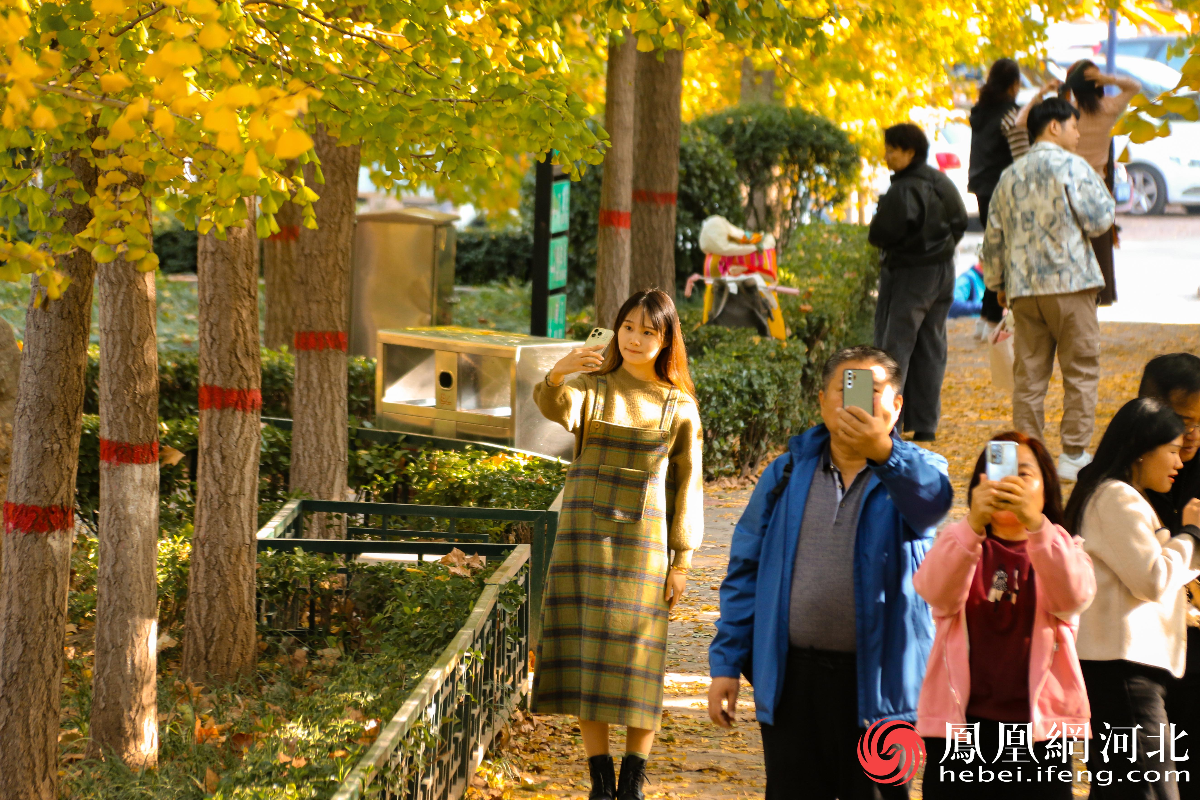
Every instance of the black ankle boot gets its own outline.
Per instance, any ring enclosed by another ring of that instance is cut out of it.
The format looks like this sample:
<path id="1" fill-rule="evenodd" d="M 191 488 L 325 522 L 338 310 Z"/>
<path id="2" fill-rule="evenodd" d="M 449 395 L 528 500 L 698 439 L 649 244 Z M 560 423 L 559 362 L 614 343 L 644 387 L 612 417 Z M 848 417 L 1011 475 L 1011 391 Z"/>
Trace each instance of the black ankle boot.
<path id="1" fill-rule="evenodd" d="M 589 758 L 588 762 L 592 783 L 592 789 L 588 800 L 616 800 L 616 781 L 614 761 L 610 755 L 598 755 Z"/>
<path id="2" fill-rule="evenodd" d="M 640 756 L 632 754 L 627 754 L 622 758 L 620 774 L 617 791 L 617 800 L 645 800 L 642 788 L 646 777 L 646 760 Z"/>

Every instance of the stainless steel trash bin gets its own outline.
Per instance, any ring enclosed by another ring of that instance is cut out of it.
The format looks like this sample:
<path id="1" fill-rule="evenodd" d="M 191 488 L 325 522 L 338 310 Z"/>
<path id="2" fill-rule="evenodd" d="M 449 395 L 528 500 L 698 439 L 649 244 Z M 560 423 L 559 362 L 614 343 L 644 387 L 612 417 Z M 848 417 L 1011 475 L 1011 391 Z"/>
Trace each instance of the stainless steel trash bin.
<path id="1" fill-rule="evenodd" d="M 559 359 L 580 342 L 449 326 L 377 331 L 376 424 L 381 428 L 428 434 L 447 438 L 494 443 L 567 459 L 572 457 L 574 437 L 560 426 L 545 419 L 532 400 L 533 388 Z"/>
<path id="2" fill-rule="evenodd" d="M 448 325 L 453 321 L 450 300 L 453 294 L 456 232 L 452 223 L 458 219 L 456 215 L 420 208 L 408 208 L 395 211 L 360 214 L 356 219 L 352 264 L 349 354 L 374 356 L 376 330 L 415 326 Z"/>

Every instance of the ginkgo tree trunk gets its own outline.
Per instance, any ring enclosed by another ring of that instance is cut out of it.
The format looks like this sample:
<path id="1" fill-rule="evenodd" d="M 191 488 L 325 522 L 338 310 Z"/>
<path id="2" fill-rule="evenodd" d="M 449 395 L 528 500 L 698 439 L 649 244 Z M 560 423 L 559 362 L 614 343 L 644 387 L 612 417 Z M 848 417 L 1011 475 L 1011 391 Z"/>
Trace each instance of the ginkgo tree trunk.
<path id="1" fill-rule="evenodd" d="M 610 35 L 608 49 L 605 106 L 605 127 L 611 138 L 603 165 L 596 259 L 596 286 L 595 303 L 597 324 L 603 327 L 613 326 L 620 307 L 629 295 L 630 269 L 630 237 L 633 167 L 634 113 L 635 102 L 636 41 L 628 30 L 621 35 Z"/>
<path id="2" fill-rule="evenodd" d="M 74 532 L 75 480 L 82 423 L 84 383 L 96 262 L 88 251 L 77 249 L 56 259 L 55 272 L 35 277 L 26 322 L 23 359 L 14 418 L 12 461 L 0 548 L 3 555 L 0 570 L 0 798 L 19 800 L 54 800 L 56 793 L 60 700 L 72 536 Z M 81 233 L 93 217 L 87 204 L 69 204 L 60 213 L 67 233 Z M 96 187 L 96 170 L 77 154 L 64 162 L 74 180 L 88 191 Z"/>
<path id="3" fill-rule="evenodd" d="M 200 416 L 196 506 L 183 645 L 183 675 L 199 683 L 214 677 L 227 680 L 252 671 L 256 652 L 255 588 L 258 473 L 262 398 L 258 313 L 258 244 L 255 234 L 253 203 L 249 201 L 247 222 L 227 227 L 223 241 L 214 233 L 200 237 L 198 245 Z"/>
<path id="4" fill-rule="evenodd" d="M 100 343 L 100 459 L 99 554 L 90 739 L 94 754 L 116 757 L 134 770 L 155 765 L 158 750 L 156 649 L 157 633 L 157 551 L 159 510 L 158 417 L 158 363 L 156 333 L 156 293 L 153 271 L 140 271 L 135 263 L 119 258 L 99 269 L 98 292 Z"/>
<path id="5" fill-rule="evenodd" d="M 275 214 L 275 219 L 280 230 L 262 242 L 262 261 L 265 299 L 264 346 L 273 350 L 291 348 L 294 340 L 296 299 L 294 289 L 297 250 L 302 215 L 300 207 L 290 202 L 285 202 Z"/>
<path id="6" fill-rule="evenodd" d="M 318 500 L 346 500 L 348 460 L 348 428 L 347 363 L 350 263 L 356 208 L 360 152 L 358 145 L 339 146 L 337 139 L 319 126 L 313 138 L 325 183 L 309 185 L 321 196 L 314 204 L 317 229 L 301 229 L 298 244 L 298 266 L 295 274 L 296 330 L 294 336 L 295 365 L 290 490 Z M 310 538 L 344 538 L 344 524 L 339 516 L 317 513 L 306 520 L 305 535 Z M 311 167 L 305 173 L 315 174 Z"/>
<path id="7" fill-rule="evenodd" d="M 662 52 L 638 52 L 636 62 L 636 93 L 632 199 L 630 291 L 661 289 L 673 298 L 675 294 L 675 225 L 680 137 L 683 52 L 678 49 Z"/>

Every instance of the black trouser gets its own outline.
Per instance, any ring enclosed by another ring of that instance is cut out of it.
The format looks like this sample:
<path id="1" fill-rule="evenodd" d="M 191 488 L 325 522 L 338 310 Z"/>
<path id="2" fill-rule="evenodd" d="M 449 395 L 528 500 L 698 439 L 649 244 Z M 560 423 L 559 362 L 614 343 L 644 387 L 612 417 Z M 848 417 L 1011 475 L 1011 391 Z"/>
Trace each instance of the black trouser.
<path id="1" fill-rule="evenodd" d="M 953 297 L 955 271 L 952 259 L 940 264 L 924 267 L 883 268 L 880 278 L 874 333 L 874 346 L 886 351 L 898 361 L 903 378 L 902 430 L 936 434 L 940 414 L 940 396 L 947 360 L 946 320 Z"/>
<path id="2" fill-rule="evenodd" d="M 875 783 L 865 775 L 857 755 L 858 740 L 865 730 L 859 726 L 856 655 L 791 648 L 789 652 L 784 677 L 783 693 L 774 715 L 775 725 L 761 725 L 767 778 L 766 800 L 898 800 L 908 797 L 908 785 L 892 786 Z"/>
<path id="3" fill-rule="evenodd" d="M 1088 767 L 1092 775 L 1090 798 L 1130 800 L 1177 800 L 1179 794 L 1177 781 L 1164 779 L 1167 772 L 1177 770 L 1171 755 L 1170 729 L 1168 725 L 1163 739 L 1159 738 L 1160 724 L 1168 721 L 1165 704 L 1168 684 L 1174 680 L 1168 671 L 1128 661 L 1080 661 L 1092 712 Z M 1110 742 L 1107 762 L 1102 754 L 1110 731 L 1104 723 L 1114 728 L 1128 728 L 1138 725 L 1143 726 L 1137 732 L 1137 758 L 1131 763 L 1128 750 L 1118 754 Z M 1139 774 L 1150 770 L 1159 776 L 1159 780 L 1147 782 Z M 1180 740 L 1179 753 L 1193 749 L 1186 737 Z M 1096 776 L 1103 771 L 1113 779 L 1106 787 Z M 1130 777 L 1129 770 L 1139 771 L 1138 775 Z M 1186 770 L 1189 764 L 1185 761 L 1181 766 Z M 1164 747 L 1161 758 L 1157 753 Z"/>
<path id="4" fill-rule="evenodd" d="M 995 323 L 1000 322 L 1003 316 L 1004 310 L 999 304 L 996 292 L 985 288 L 982 300 L 981 316 L 990 322 Z M 980 220 L 986 237 L 988 215 L 990 206 L 991 194 L 982 194 L 976 193 L 979 209 Z"/>
<path id="5" fill-rule="evenodd" d="M 1181 740 L 1181 753 L 1186 749 L 1191 757 L 1183 766 L 1187 766 L 1196 761 L 1200 750 L 1200 628 L 1187 627 L 1187 662 L 1184 677 L 1170 686 L 1167 701 L 1168 718 L 1177 725 L 1177 731 L 1187 732 L 1188 736 Z M 1182 800 L 1200 800 L 1200 772 L 1193 781 L 1179 782 L 1179 795 Z"/>
<path id="6" fill-rule="evenodd" d="M 1033 743 L 1033 757 L 1025 747 L 1001 751 L 999 722 L 968 716 L 967 723 L 979 723 L 978 753 L 982 753 L 982 763 L 976 753 L 969 765 L 955 759 L 946 755 L 946 738 L 925 738 L 927 755 L 922 784 L 923 800 L 1007 800 L 1014 797 L 1023 800 L 1071 800 L 1074 768 L 1069 758 L 1064 764 L 1062 755 L 1049 752 L 1047 741 Z M 970 782 L 963 782 L 963 771 L 969 773 Z M 960 746 L 958 752 L 966 752 L 970 747 Z M 1065 770 L 1068 780 L 1059 780 Z"/>

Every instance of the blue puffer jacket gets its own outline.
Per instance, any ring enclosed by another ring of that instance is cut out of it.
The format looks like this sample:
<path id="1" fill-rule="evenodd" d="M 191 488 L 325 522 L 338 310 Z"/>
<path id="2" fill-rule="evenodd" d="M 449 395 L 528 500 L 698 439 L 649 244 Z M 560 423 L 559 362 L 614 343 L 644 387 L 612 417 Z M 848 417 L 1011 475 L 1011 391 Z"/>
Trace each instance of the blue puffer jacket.
<path id="1" fill-rule="evenodd" d="M 915 721 L 918 699 L 935 630 L 930 610 L 913 589 L 912 578 L 933 541 L 937 525 L 953 504 L 945 458 L 894 437 L 892 454 L 884 464 L 872 464 L 860 514 L 854 553 L 859 725 L 866 727 L 883 717 Z M 720 589 L 720 616 L 709 656 L 712 677 L 738 677 L 745 674 L 754 687 L 758 721 L 772 725 L 782 690 L 783 671 L 789 644 L 789 610 L 792 576 L 802 518 L 811 481 L 830 436 L 822 424 L 789 441 L 789 452 L 774 461 L 764 472 L 734 532 L 727 575 Z M 772 492 L 790 458 L 794 464 L 787 488 L 773 501 Z"/>

